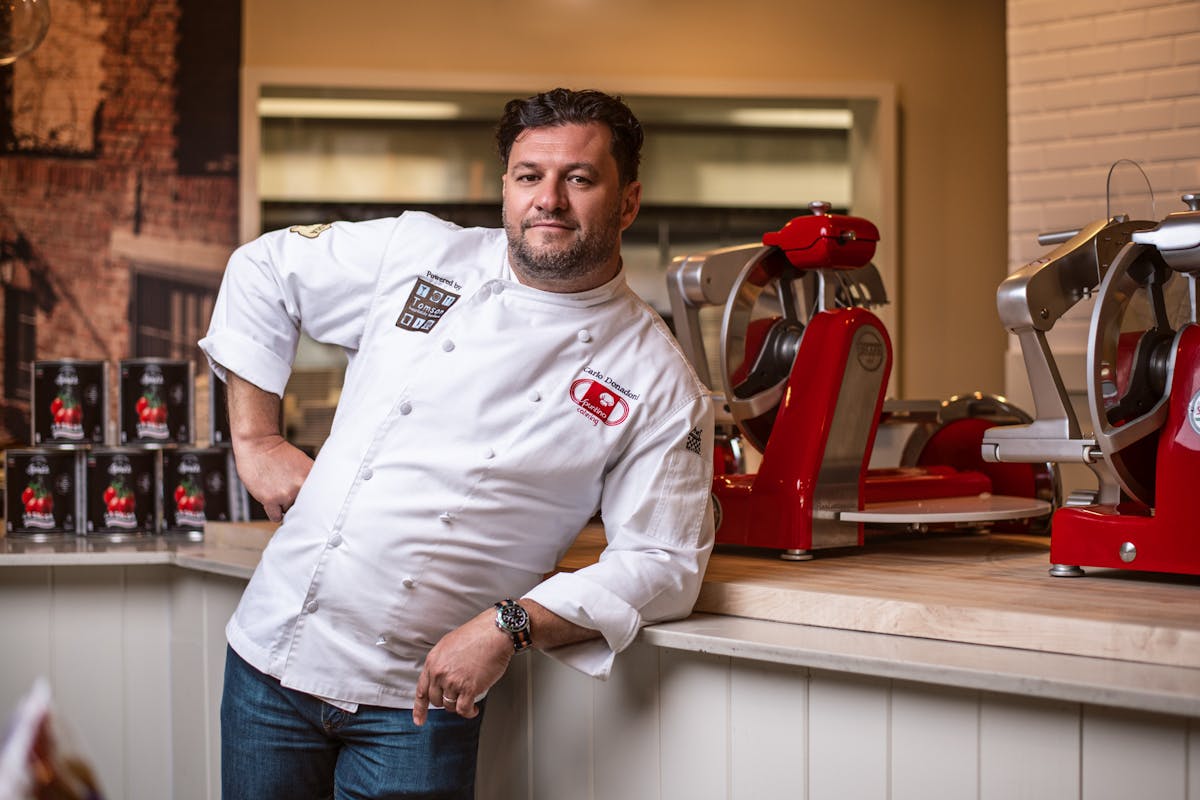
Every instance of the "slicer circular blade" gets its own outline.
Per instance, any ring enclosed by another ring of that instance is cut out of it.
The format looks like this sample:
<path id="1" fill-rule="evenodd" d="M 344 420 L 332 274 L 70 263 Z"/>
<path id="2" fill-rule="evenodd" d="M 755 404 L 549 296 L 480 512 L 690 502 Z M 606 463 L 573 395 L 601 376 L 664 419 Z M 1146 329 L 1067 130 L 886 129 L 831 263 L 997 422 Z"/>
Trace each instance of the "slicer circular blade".
<path id="1" fill-rule="evenodd" d="M 730 291 L 722 319 L 720 353 L 721 381 L 733 420 L 748 443 L 760 452 L 764 451 L 786 388 L 801 336 L 811 314 L 811 304 L 802 286 L 803 272 L 794 268 L 779 251 L 768 248 L 744 266 Z"/>
<path id="2" fill-rule="evenodd" d="M 1130 242 L 1117 254 L 1099 286 L 1090 324 L 1087 358 L 1088 407 L 1094 436 L 1102 458 L 1127 496 L 1147 506 L 1154 506 L 1155 479 L 1158 433 L 1167 420 L 1172 353 L 1180 325 L 1174 321 L 1167 288 L 1173 274 L 1156 248 Z"/>

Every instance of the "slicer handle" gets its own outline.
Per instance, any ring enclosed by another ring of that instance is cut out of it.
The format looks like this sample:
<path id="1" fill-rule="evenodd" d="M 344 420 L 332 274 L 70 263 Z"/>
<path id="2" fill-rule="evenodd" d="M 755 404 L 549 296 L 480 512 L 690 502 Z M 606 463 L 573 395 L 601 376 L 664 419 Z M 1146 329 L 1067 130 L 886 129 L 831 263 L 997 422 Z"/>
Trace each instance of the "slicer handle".
<path id="1" fill-rule="evenodd" d="M 1046 246 L 1061 244 L 1068 241 L 1079 233 L 1079 229 L 1040 233 L 1037 237 L 1037 241 L 1039 245 Z"/>

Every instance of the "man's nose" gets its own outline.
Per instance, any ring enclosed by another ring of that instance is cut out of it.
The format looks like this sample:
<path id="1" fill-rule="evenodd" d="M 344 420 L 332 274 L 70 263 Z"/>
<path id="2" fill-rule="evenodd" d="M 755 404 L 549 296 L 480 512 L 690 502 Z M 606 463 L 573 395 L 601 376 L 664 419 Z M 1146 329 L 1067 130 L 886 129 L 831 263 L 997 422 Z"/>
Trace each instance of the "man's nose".
<path id="1" fill-rule="evenodd" d="M 561 181 L 543 181 L 535 201 L 540 209 L 547 210 L 559 210 L 567 207 L 567 194 L 565 190 L 565 186 Z"/>

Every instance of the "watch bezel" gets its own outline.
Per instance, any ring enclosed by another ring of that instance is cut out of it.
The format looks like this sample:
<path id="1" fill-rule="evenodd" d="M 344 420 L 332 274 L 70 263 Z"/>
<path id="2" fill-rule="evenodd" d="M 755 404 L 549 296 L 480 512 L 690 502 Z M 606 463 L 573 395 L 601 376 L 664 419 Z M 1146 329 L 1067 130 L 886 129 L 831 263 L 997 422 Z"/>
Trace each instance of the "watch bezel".
<path id="1" fill-rule="evenodd" d="M 514 633 L 528 629 L 529 623 L 528 614 L 524 608 L 516 603 L 503 606 L 499 610 L 498 615 L 501 626 L 510 633 Z"/>

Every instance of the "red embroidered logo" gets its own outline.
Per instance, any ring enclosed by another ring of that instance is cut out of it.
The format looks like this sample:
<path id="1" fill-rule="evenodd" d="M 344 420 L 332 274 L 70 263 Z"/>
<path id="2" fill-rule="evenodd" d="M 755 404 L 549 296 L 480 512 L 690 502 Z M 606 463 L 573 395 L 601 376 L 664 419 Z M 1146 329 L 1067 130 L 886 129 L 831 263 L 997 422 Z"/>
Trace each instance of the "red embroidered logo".
<path id="1" fill-rule="evenodd" d="M 614 392 L 595 380 L 585 378 L 577 380 L 571 385 L 570 394 L 572 399 L 582 411 L 610 426 L 617 426 L 626 420 L 629 414 L 629 404 Z"/>

